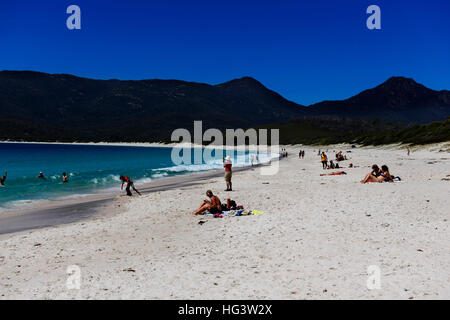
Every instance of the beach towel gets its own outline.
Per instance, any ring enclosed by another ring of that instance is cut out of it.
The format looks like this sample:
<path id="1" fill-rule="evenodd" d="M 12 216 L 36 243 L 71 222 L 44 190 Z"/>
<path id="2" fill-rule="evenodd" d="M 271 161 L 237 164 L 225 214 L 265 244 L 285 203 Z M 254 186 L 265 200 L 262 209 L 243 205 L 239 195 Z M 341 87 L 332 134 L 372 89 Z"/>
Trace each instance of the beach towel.
<path id="1" fill-rule="evenodd" d="M 258 215 L 260 215 L 264 213 L 264 211 L 258 210 L 230 210 L 228 211 L 222 211 L 221 213 L 217 214 L 213 214 L 209 212 L 205 213 L 204 216 L 221 217 L 226 216 L 224 215 L 239 216 Z"/>
<path id="2" fill-rule="evenodd" d="M 257 210 L 238 210 L 235 215 L 235 216 L 239 216 L 254 215 L 260 215 L 264 213 L 263 211 Z"/>

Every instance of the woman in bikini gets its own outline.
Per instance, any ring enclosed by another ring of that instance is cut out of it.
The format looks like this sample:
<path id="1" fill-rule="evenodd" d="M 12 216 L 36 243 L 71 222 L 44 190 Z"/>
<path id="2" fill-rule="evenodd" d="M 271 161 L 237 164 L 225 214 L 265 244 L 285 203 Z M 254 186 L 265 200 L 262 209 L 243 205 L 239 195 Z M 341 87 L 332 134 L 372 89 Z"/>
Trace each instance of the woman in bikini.
<path id="1" fill-rule="evenodd" d="M 361 183 L 376 182 L 384 182 L 393 181 L 393 179 L 388 170 L 388 167 L 385 165 L 382 166 L 382 170 L 381 171 L 377 165 L 373 165 L 372 168 L 372 172 L 366 175 L 366 176 L 361 182 Z"/>
<path id="2" fill-rule="evenodd" d="M 385 180 L 383 181 L 390 182 L 394 182 L 394 178 L 391 175 L 387 166 L 385 165 L 384 164 L 381 168 L 381 173 L 380 175 L 384 177 Z"/>

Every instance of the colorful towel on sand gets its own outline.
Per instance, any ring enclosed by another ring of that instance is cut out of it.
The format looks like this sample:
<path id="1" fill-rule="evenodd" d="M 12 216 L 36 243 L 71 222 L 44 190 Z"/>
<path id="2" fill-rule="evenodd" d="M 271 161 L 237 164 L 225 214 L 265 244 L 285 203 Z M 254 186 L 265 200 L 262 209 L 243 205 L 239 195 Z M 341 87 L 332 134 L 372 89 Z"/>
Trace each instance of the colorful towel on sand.
<path id="1" fill-rule="evenodd" d="M 264 211 L 258 210 L 230 210 L 228 211 L 222 211 L 220 214 L 223 216 L 228 215 L 237 216 L 256 215 L 260 215 L 264 213 Z M 204 214 L 206 215 L 204 216 L 214 216 L 214 214 L 208 212 Z"/>

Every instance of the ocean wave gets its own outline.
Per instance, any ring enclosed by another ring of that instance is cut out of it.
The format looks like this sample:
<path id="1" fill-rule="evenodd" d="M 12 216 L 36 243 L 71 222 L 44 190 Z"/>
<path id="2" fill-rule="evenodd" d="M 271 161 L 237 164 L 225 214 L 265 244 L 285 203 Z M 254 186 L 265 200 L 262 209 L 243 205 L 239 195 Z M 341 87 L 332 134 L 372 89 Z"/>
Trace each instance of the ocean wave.
<path id="1" fill-rule="evenodd" d="M 155 178 L 160 178 L 170 175 L 166 172 L 161 172 L 163 173 L 158 173 L 152 174 L 152 177 Z"/>
<path id="2" fill-rule="evenodd" d="M 159 173 L 164 172 L 180 173 L 183 172 L 194 172 L 211 170 L 223 168 L 223 159 L 215 159 L 203 164 L 182 164 L 169 167 L 160 168 L 156 169 L 151 170 Z M 253 161 L 254 164 L 262 164 L 270 162 L 271 160 L 279 157 L 279 154 L 262 154 L 251 153 L 247 154 L 234 155 L 231 159 L 234 167 L 239 167 L 250 166 L 252 163 L 251 156 L 254 156 Z"/>

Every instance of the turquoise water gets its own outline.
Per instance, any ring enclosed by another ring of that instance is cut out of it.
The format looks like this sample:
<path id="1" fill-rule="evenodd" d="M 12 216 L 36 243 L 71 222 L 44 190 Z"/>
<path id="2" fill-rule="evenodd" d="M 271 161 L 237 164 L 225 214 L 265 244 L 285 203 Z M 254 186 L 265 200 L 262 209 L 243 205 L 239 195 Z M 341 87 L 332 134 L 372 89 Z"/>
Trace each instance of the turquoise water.
<path id="1" fill-rule="evenodd" d="M 66 197 L 100 192 L 112 187 L 120 189 L 120 181 L 118 177 L 122 174 L 128 176 L 134 180 L 136 185 L 165 177 L 218 168 L 222 168 L 222 160 L 193 165 L 185 164 L 175 166 L 171 159 L 172 148 L 156 147 L 80 145 L 9 143 L 0 143 L 0 177 L 6 168 L 8 172 L 4 187 L 0 187 L 0 209 L 10 209 L 30 207 L 40 200 L 60 200 Z M 248 164 L 249 153 L 242 151 L 234 151 L 234 166 L 242 166 L 246 160 Z M 69 175 L 69 183 L 62 183 L 61 176 L 64 171 Z M 41 170 L 47 179 L 40 179 L 36 177 Z M 261 161 L 268 157 L 264 155 L 259 155 Z"/>

